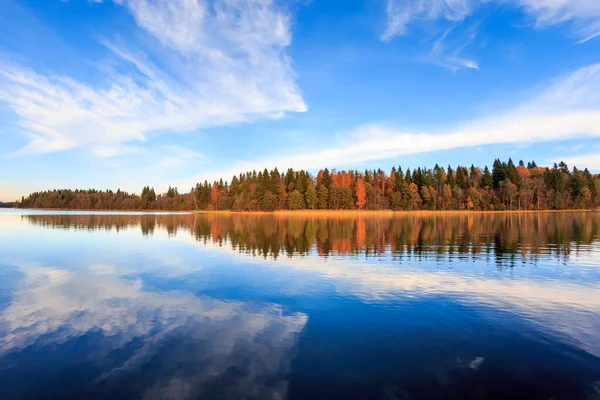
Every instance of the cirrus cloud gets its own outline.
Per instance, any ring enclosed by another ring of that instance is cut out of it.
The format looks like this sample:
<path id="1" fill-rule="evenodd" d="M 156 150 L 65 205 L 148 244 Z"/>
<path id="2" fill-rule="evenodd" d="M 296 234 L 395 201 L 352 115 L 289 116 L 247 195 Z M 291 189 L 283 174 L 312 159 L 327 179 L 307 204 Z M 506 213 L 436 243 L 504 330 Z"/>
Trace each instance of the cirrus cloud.
<path id="1" fill-rule="evenodd" d="M 448 126 L 438 131 L 412 131 L 388 124 L 376 123 L 361 126 L 352 131 L 340 135 L 339 140 L 328 147 L 322 147 L 312 152 L 295 152 L 253 161 L 237 161 L 228 169 L 207 171 L 195 180 L 182 183 L 179 187 L 189 187 L 205 179 L 228 179 L 242 171 L 259 170 L 276 167 L 281 171 L 289 167 L 296 169 L 313 169 L 339 167 L 380 160 L 391 159 L 406 155 L 480 146 L 504 144 L 527 144 L 581 138 L 600 138 L 600 64 L 595 64 L 583 68 L 554 81 L 524 102 L 506 110 L 494 110 L 493 116 L 472 119 L 456 126 Z M 589 168 L 600 169 L 597 162 L 589 158 L 578 160 L 577 165 L 585 168 L 582 162 L 589 163 Z M 574 165 L 576 160 L 572 159 L 568 162 Z"/>
<path id="2" fill-rule="evenodd" d="M 574 34 L 581 42 L 589 40 L 600 35 L 600 2 L 587 0 L 388 0 L 386 9 L 387 19 L 387 25 L 383 35 L 384 39 L 388 40 L 397 35 L 401 35 L 407 33 L 408 25 L 415 22 L 444 20 L 454 22 L 459 22 L 471 15 L 479 8 L 487 4 L 494 4 L 498 6 L 518 8 L 534 21 L 534 27 L 544 27 L 563 24 L 568 24 Z"/>
<path id="3" fill-rule="evenodd" d="M 191 131 L 208 127 L 249 121 L 259 118 L 279 118 L 287 112 L 304 112 L 306 107 L 299 91 L 286 49 L 291 42 L 290 16 L 269 0 L 114 0 L 134 18 L 138 33 L 145 39 L 102 39 L 101 43 L 109 55 L 111 68 L 107 71 L 102 82 L 94 85 L 51 73 L 43 73 L 21 65 L 8 63 L 0 64 L 0 99 L 14 111 L 21 129 L 30 139 L 23 152 L 40 153 L 87 147 L 100 156 L 115 156 L 113 149 L 124 143 L 144 140 L 152 133 Z"/>
<path id="4" fill-rule="evenodd" d="M 567 26 L 577 43 L 583 43 L 600 35 L 600 2 L 588 0 L 387 0 L 386 13 L 387 19 L 381 40 L 388 41 L 395 37 L 407 34 L 411 25 L 424 24 L 434 25 L 436 29 L 428 29 L 428 36 L 434 38 L 434 42 L 428 54 L 423 57 L 424 61 L 456 71 L 463 68 L 479 69 L 479 65 L 473 56 L 462 55 L 463 50 L 474 42 L 480 20 L 474 24 L 466 21 L 486 7 L 515 8 L 521 10 L 534 28 L 542 28 L 562 25 Z M 457 29 L 462 25 L 465 29 Z"/>

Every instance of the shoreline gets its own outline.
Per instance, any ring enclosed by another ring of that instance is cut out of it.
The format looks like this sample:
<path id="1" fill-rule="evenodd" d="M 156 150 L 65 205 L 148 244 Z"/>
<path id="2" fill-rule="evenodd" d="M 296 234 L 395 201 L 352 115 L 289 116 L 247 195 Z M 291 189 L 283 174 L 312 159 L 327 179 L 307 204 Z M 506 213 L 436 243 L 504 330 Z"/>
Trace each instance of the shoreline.
<path id="1" fill-rule="evenodd" d="M 501 211 L 493 210 L 289 210 L 259 211 L 205 210 L 122 210 L 100 209 L 74 209 L 52 208 L 5 208 L 12 210 L 17 210 L 69 212 L 95 212 L 121 214 L 133 213 L 144 214 L 185 214 L 228 215 L 264 215 L 287 216 L 375 216 L 379 215 L 383 216 L 404 215 L 450 215 L 454 214 L 459 215 L 463 214 L 467 215 L 482 214 L 520 214 L 543 213 L 590 212 L 600 212 L 600 209 L 586 209 L 542 210 L 505 210 Z"/>

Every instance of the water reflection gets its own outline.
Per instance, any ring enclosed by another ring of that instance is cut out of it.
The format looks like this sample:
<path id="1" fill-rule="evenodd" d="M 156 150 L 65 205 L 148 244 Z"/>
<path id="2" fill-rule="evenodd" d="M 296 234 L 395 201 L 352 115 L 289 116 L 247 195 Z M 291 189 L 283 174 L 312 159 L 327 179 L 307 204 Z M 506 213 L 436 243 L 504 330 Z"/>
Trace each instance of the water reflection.
<path id="1" fill-rule="evenodd" d="M 40 368 L 49 368 L 42 373 L 46 381 L 26 390 L 22 387 L 14 387 L 15 393 L 5 392 L 6 398 L 26 393 L 27 397 L 51 397 L 52 393 L 66 397 L 80 395 L 92 384 L 95 397 L 160 399 L 227 398 L 283 399 L 287 393 L 286 374 L 289 368 L 290 354 L 297 336 L 307 322 L 307 316 L 300 313 L 284 316 L 279 306 L 254 307 L 240 302 L 225 301 L 173 292 L 160 293 L 145 291 L 141 281 L 120 279 L 114 275 L 117 266 L 96 266 L 86 271 L 71 271 L 29 265 L 18 267 L 25 274 L 10 304 L 0 315 L 0 376 L 13 381 L 41 374 Z M 79 376 L 66 387 L 59 385 L 72 374 L 73 365 L 85 368 L 85 376 Z M 123 385 L 123 381 L 130 381 L 131 385 Z M 43 357 L 50 357 L 51 363 Z"/>
<path id="2" fill-rule="evenodd" d="M 391 301 L 399 296 L 452 296 L 463 302 L 510 310 L 566 341 L 578 346 L 595 355 L 600 356 L 600 317 L 600 270 L 578 270 L 574 277 L 538 274 L 534 277 L 530 276 L 508 278 L 481 273 L 481 263 L 491 263 L 500 269 L 526 263 L 537 265 L 541 262 L 566 264 L 573 257 L 578 267 L 588 263 L 598 266 L 600 214 L 588 212 L 570 213 L 439 214 L 413 214 L 390 217 L 295 217 L 272 215 L 219 214 L 207 215 L 74 215 L 27 215 L 28 221 L 36 225 L 74 229 L 141 229 L 144 235 L 152 235 L 155 230 L 165 230 L 170 236 L 189 235 L 213 251 L 277 259 L 293 270 L 312 273 L 335 283 L 337 292 L 345 296 L 358 296 L 364 301 Z M 460 271 L 466 261 L 475 263 L 470 271 Z M 311 255 L 330 258 L 326 263 L 317 263 Z M 440 271 L 439 267 L 455 266 L 451 271 Z"/>
<path id="3" fill-rule="evenodd" d="M 24 215 L 31 224 L 56 228 L 120 230 L 140 227 L 143 235 L 152 235 L 156 228 L 165 230 L 171 235 L 177 235 L 180 230 L 190 232 L 199 242 L 211 241 L 253 255 L 276 258 L 280 256 L 308 255 L 315 248 L 319 256 L 340 255 L 344 256 L 362 254 L 378 256 L 385 253 L 443 258 L 448 255 L 469 256 L 491 255 L 498 263 L 512 264 L 517 260 L 536 260 L 541 255 L 550 255 L 564 260 L 573 252 L 587 251 L 598 240 L 600 233 L 600 214 L 592 212 L 566 212 L 562 213 L 503 213 L 481 214 L 412 214 L 389 217 L 348 216 L 326 217 L 228 214 L 112 215 Z"/>
<path id="4" fill-rule="evenodd" d="M 224 214 L 146 215 L 108 214 L 26 214 L 0 218 L 0 241 L 7 244 L 0 255 L 0 325 L 0 398 L 152 398 L 403 399 L 457 398 L 600 399 L 600 218 L 598 213 L 568 213 L 478 214 L 415 214 L 390 217 L 343 216 L 329 217 Z"/>

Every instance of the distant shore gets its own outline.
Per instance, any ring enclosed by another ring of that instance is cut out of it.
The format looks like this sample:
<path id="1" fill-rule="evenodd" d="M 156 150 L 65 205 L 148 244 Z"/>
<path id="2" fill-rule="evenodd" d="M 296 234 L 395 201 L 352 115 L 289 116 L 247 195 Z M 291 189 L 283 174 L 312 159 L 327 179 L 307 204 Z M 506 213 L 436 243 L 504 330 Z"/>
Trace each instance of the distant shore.
<path id="1" fill-rule="evenodd" d="M 158 213 L 173 214 L 239 215 L 265 215 L 288 216 L 382 216 L 405 215 L 428 215 L 493 214 L 555 213 L 574 212 L 599 212 L 599 209 L 586 209 L 542 210 L 503 210 L 499 211 L 483 210 L 305 210 L 247 211 L 217 210 L 124 210 L 98 209 L 70 209 L 48 208 L 12 208 L 15 210 L 30 210 L 70 212 L 91 212 L 114 213 L 142 213 L 154 214 Z"/>
<path id="2" fill-rule="evenodd" d="M 409 215 L 464 215 L 487 214 L 520 214 L 543 213 L 586 212 L 598 212 L 600 210 L 584 209 L 568 209 L 566 210 L 515 210 L 493 211 L 461 210 L 401 210 L 397 211 L 393 210 L 296 210 L 292 211 L 288 210 L 278 210 L 269 212 L 259 211 L 242 211 L 242 212 L 226 210 L 220 211 L 209 211 L 199 210 L 190 212 L 196 214 L 246 215 L 264 215 L 287 216 L 306 216 L 325 217 L 332 216 L 336 217 L 343 216 L 353 217 L 354 216 L 386 216 Z"/>

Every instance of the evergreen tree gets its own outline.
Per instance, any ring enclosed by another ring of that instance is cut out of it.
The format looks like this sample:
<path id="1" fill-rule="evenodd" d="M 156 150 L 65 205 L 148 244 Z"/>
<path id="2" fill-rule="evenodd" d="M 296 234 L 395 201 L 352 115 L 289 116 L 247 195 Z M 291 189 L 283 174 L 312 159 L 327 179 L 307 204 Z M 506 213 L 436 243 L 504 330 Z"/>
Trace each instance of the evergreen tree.
<path id="1" fill-rule="evenodd" d="M 288 203 L 288 208 L 291 210 L 296 210 L 303 209 L 304 207 L 304 197 L 298 190 L 294 190 L 289 196 Z"/>
<path id="2" fill-rule="evenodd" d="M 495 159 L 492 171 L 486 166 L 481 170 L 473 165 L 469 167 L 459 166 L 454 171 L 449 165 L 447 172 L 437 164 L 433 169 L 417 167 L 414 171 L 392 168 L 389 177 L 380 169 L 359 173 L 355 171 L 331 171 L 325 169 L 319 172 L 316 185 L 313 177 L 307 171 L 288 169 L 285 174 L 280 174 L 277 169 L 241 173 L 232 177 L 229 184 L 221 178 L 213 183 L 197 183 L 189 193 L 179 193 L 177 189 L 170 186 L 166 194 L 157 196 L 153 187 L 144 186 L 139 196 L 121 191 L 87 189 L 83 190 L 56 189 L 23 196 L 16 206 L 24 208 L 57 208 L 135 210 L 153 209 L 160 210 L 188 210 L 195 209 L 242 210 L 311 209 L 392 209 L 396 210 L 433 209 L 460 209 L 487 210 L 520 209 L 560 209 L 597 207 L 600 202 L 600 176 L 575 167 L 570 171 L 564 161 L 549 168 L 538 168 L 534 161 L 527 163 L 527 169 L 522 161 L 516 167 L 510 158 L 507 163 Z"/>
<path id="3" fill-rule="evenodd" d="M 494 181 L 492 175 L 489 170 L 490 169 L 486 166 L 485 166 L 481 180 L 481 186 L 484 188 L 492 188 L 494 184 Z"/>
<path id="4" fill-rule="evenodd" d="M 507 177 L 506 170 L 506 165 L 503 163 L 498 159 L 496 159 L 493 164 L 492 173 L 493 180 L 493 184 L 494 188 L 499 188 L 500 182 L 504 181 Z"/>
<path id="5" fill-rule="evenodd" d="M 447 172 L 447 182 L 450 188 L 453 189 L 456 185 L 456 176 L 455 172 L 450 165 L 448 165 Z"/>
<path id="6" fill-rule="evenodd" d="M 328 189 L 329 189 L 332 183 L 332 179 L 330 174 L 328 168 L 325 168 L 323 171 L 322 181 L 321 184 L 322 184 Z"/>
<path id="7" fill-rule="evenodd" d="M 307 206 L 308 209 L 315 209 L 316 207 L 317 195 L 315 188 L 312 184 L 309 184 L 306 189 L 305 195 L 305 199 Z"/>
<path id="8" fill-rule="evenodd" d="M 316 207 L 316 208 L 321 209 L 327 209 L 328 207 L 329 196 L 329 192 L 327 188 L 324 184 L 320 184 L 317 192 Z"/>

